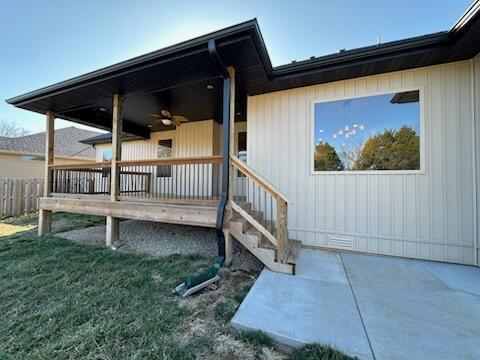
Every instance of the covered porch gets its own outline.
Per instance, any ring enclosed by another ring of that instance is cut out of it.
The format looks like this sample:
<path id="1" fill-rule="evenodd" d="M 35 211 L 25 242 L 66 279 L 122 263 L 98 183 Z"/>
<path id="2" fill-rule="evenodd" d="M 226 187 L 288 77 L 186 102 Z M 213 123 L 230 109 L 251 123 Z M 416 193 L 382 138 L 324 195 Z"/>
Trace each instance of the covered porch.
<path id="1" fill-rule="evenodd" d="M 247 95 L 260 91 L 271 75 L 271 68 L 256 21 L 250 21 L 148 54 L 10 99 L 9 104 L 46 115 L 46 157 L 44 198 L 40 200 L 38 235 L 50 233 L 52 211 L 62 211 L 106 216 L 106 245 L 110 247 L 119 238 L 119 219 L 133 219 L 216 228 L 219 256 L 230 262 L 233 236 L 273 271 L 293 273 L 300 243 L 289 240 L 287 231 L 288 201 L 271 183 L 248 166 L 248 156 L 238 159 L 238 124 L 242 124 L 245 133 L 247 120 Z M 100 136 L 109 147 L 109 159 L 97 157 L 94 163 L 63 166 L 54 163 L 54 133 L 55 117 L 109 131 L 111 135 Z M 161 143 L 175 149 L 166 156 L 160 156 L 154 150 Z M 131 143 L 142 143 L 147 151 L 127 151 Z"/>

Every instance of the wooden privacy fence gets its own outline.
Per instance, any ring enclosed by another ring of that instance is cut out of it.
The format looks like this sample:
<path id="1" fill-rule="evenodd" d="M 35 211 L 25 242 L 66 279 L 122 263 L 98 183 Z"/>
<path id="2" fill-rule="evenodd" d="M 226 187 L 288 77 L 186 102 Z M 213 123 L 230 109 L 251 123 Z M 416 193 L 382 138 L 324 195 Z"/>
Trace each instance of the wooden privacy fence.
<path id="1" fill-rule="evenodd" d="M 44 179 L 28 179 L 0 178 L 0 218 L 28 213 L 37 211 L 39 199 L 43 194 L 43 189 Z"/>

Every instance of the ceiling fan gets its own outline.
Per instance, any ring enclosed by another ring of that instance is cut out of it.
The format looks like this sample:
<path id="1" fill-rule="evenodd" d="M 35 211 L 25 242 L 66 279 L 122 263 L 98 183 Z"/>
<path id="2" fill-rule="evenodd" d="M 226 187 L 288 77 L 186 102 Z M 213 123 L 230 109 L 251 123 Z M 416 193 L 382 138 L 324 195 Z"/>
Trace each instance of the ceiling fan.
<path id="1" fill-rule="evenodd" d="M 155 123 L 161 122 L 162 124 L 167 126 L 172 124 L 173 123 L 176 127 L 180 126 L 182 122 L 186 122 L 190 121 L 185 117 L 176 115 L 171 115 L 171 113 L 167 110 L 162 110 L 161 109 L 160 114 L 149 114 L 149 116 L 157 118 L 157 120 L 155 120 Z"/>

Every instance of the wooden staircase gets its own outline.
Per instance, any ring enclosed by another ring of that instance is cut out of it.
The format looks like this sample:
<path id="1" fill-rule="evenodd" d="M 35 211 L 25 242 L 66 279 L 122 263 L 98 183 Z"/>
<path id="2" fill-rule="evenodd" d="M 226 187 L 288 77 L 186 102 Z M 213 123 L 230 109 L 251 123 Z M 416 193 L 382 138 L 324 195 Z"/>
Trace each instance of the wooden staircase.
<path id="1" fill-rule="evenodd" d="M 301 246 L 301 242 L 297 240 L 289 240 L 287 235 L 287 200 L 278 190 L 236 157 L 232 155 L 231 160 L 235 185 L 232 190 L 233 198 L 230 202 L 231 212 L 228 227 L 231 235 L 236 239 L 266 266 L 273 271 L 289 274 L 295 274 L 295 267 Z M 237 177 L 237 171 L 244 175 Z"/>

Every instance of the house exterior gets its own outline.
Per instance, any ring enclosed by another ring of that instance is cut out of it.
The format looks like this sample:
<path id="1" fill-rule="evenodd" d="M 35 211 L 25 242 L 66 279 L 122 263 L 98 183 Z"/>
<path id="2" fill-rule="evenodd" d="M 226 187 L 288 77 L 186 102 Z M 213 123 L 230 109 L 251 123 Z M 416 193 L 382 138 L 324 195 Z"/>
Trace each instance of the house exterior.
<path id="1" fill-rule="evenodd" d="M 0 137 L 0 177 L 7 178 L 18 178 L 29 179 L 34 178 L 43 179 L 45 175 L 45 132 L 12 138 L 8 137 Z M 92 147 L 79 141 L 85 138 L 99 133 L 72 127 L 55 130 L 55 136 L 57 140 L 55 147 L 55 164 L 61 165 L 92 162 L 95 153 Z"/>
<path id="2" fill-rule="evenodd" d="M 145 139 L 127 138 L 123 140 L 122 149 L 122 158 L 125 160 L 141 160 L 154 159 L 159 157 L 158 145 L 162 141 L 171 141 L 172 145 L 172 157 L 208 156 L 221 155 L 222 133 L 222 126 L 213 120 L 208 120 L 200 121 L 184 124 L 175 130 L 157 131 L 151 133 L 150 139 Z M 95 161 L 102 162 L 110 156 L 112 148 L 111 138 L 111 134 L 107 134 L 81 140 L 83 143 L 94 146 L 95 150 Z M 246 152 L 246 140 L 247 122 L 236 122 L 234 132 L 234 154 L 237 156 Z"/>
<path id="3" fill-rule="evenodd" d="M 82 167 L 48 165 L 51 172 L 49 195 L 41 203 L 44 213 L 40 221 L 40 233 L 47 231 L 50 211 L 81 211 L 107 216 L 107 245 L 118 237 L 117 218 L 131 218 L 216 227 L 220 254 L 228 259 L 231 254 L 231 237 L 236 239 L 273 270 L 294 273 L 296 256 L 301 246 L 329 248 L 474 265 L 479 266 L 478 216 L 480 163 L 479 151 L 480 77 L 480 4 L 477 0 L 449 31 L 342 52 L 272 68 L 256 20 L 247 22 L 8 100 L 12 105 L 46 114 L 48 124 L 58 117 L 110 130 L 111 134 L 83 140 L 95 148 L 95 162 Z M 43 97 L 55 97 L 57 108 L 50 108 Z M 64 180 L 78 178 L 76 190 L 70 188 Z"/>

